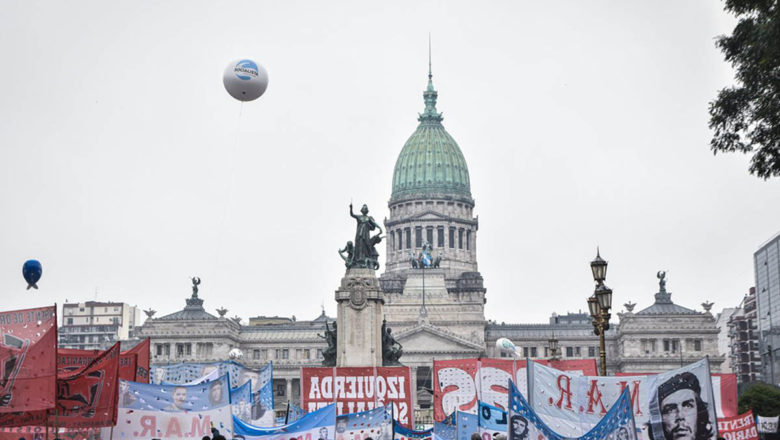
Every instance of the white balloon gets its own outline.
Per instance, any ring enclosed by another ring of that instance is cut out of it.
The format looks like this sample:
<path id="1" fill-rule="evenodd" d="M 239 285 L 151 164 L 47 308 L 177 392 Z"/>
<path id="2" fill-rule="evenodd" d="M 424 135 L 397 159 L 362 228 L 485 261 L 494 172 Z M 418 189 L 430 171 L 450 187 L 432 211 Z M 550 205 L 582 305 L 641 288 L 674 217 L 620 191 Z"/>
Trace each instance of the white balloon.
<path id="1" fill-rule="evenodd" d="M 517 349 L 514 343 L 510 340 L 506 338 L 499 338 L 496 342 L 496 348 L 501 352 L 511 353 L 513 355 L 517 354 Z"/>
<path id="2" fill-rule="evenodd" d="M 268 86 L 268 73 L 264 67 L 249 59 L 238 59 L 231 62 L 224 71 L 223 78 L 223 84 L 228 93 L 234 98 L 241 101 L 251 101 L 260 97 L 266 90 Z"/>
<path id="3" fill-rule="evenodd" d="M 240 349 L 236 348 L 233 348 L 229 353 L 229 358 L 233 360 L 239 360 L 243 358 L 243 353 Z"/>

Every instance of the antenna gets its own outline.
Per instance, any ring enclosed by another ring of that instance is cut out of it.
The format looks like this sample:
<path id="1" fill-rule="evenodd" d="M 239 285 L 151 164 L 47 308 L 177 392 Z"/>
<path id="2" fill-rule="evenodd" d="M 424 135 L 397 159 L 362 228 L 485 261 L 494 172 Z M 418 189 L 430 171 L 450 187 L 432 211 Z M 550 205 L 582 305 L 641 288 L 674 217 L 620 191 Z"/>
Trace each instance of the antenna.
<path id="1" fill-rule="evenodd" d="M 431 53 L 431 34 L 429 31 L 429 75 L 429 79 L 432 79 L 432 72 Z"/>

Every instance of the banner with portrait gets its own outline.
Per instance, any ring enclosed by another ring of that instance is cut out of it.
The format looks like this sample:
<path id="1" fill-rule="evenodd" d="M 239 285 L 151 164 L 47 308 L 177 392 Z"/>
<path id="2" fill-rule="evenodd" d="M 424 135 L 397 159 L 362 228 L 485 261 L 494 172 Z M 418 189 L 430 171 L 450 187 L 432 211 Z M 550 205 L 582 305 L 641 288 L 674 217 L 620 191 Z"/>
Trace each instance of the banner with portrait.
<path id="1" fill-rule="evenodd" d="M 230 402 L 233 416 L 247 423 L 252 423 L 251 415 L 252 411 L 252 404 L 251 381 L 250 381 L 237 388 L 230 388 Z"/>
<path id="2" fill-rule="evenodd" d="M 719 418 L 717 422 L 718 424 L 718 435 L 726 440 L 759 440 L 759 433 L 755 423 L 753 411 L 749 411 L 736 417 L 724 418 Z"/>
<path id="3" fill-rule="evenodd" d="M 56 306 L 0 312 L 0 418 L 3 414 L 24 411 L 34 411 L 52 409 L 55 405 L 57 371 L 56 366 L 57 332 Z"/>
<path id="4" fill-rule="evenodd" d="M 411 428 L 413 411 L 410 367 L 322 367 L 302 368 L 301 376 L 302 388 L 302 405 L 305 411 L 310 412 L 335 402 L 339 415 L 365 411 L 392 404 L 394 417 L 401 425 Z"/>
<path id="5" fill-rule="evenodd" d="M 534 362 L 528 373 L 528 397 L 533 408 L 545 422 L 553 426 L 559 434 L 570 437 L 577 437 L 594 427 L 616 402 L 624 390 L 628 390 L 634 412 L 637 427 L 642 433 L 641 437 L 645 439 L 665 440 L 664 432 L 687 430 L 696 431 L 699 440 L 715 440 L 716 420 L 708 362 L 706 358 L 687 366 L 658 375 L 624 376 L 590 376 L 557 370 Z M 672 411 L 673 403 L 679 396 L 689 394 L 697 396 L 692 400 L 700 414 L 694 418 L 700 422 L 698 427 L 687 426 L 685 421 L 671 425 L 662 423 L 662 408 Z"/>
<path id="6" fill-rule="evenodd" d="M 195 385 L 165 385 L 120 381 L 120 389 L 118 419 L 113 433 L 114 439 L 139 440 L 153 438 L 162 439 L 201 438 L 206 435 L 211 436 L 211 427 L 218 429 L 227 439 L 233 436 L 231 407 L 229 401 L 229 392 L 228 377 L 225 375 L 211 382 Z M 102 435 L 106 436 L 105 429 Z"/>
<path id="7" fill-rule="evenodd" d="M 520 393 L 513 383 L 509 383 L 510 398 L 507 440 L 562 440 L 566 439 L 593 440 L 613 439 L 618 440 L 637 440 L 637 433 L 628 389 L 623 390 L 618 399 L 592 429 L 580 436 L 568 436 L 562 435 L 542 420 Z"/>
<path id="8" fill-rule="evenodd" d="M 392 406 L 388 405 L 371 410 L 340 415 L 336 416 L 336 423 L 335 440 L 363 440 L 370 437 L 374 440 L 392 440 L 393 436 L 393 419 Z"/>
<path id="9" fill-rule="evenodd" d="M 732 373 L 710 373 L 715 405 L 716 414 L 718 418 L 738 417 L 737 388 L 737 381 L 736 374 Z M 614 374 L 621 377 L 639 375 L 654 375 L 658 373 L 643 373 L 639 374 L 625 373 L 618 372 Z"/>
<path id="10" fill-rule="evenodd" d="M 259 427 L 248 424 L 236 418 L 233 419 L 235 433 L 234 438 L 242 438 L 246 440 L 288 440 L 292 439 L 303 440 L 335 440 L 334 438 L 336 415 L 336 404 L 332 404 L 307 414 L 297 421 L 278 427 Z"/>
<path id="11" fill-rule="evenodd" d="M 477 400 L 500 408 L 507 409 L 508 394 L 507 385 L 509 379 L 513 380 L 524 394 L 526 390 L 526 360 L 475 358 L 438 361 L 434 360 L 433 366 L 434 398 L 434 421 L 440 421 L 457 410 L 477 414 L 478 407 Z M 588 375 L 597 375 L 595 360 L 591 359 L 582 360 L 542 361 L 543 365 L 552 362 L 551 365 L 558 369 L 577 372 Z"/>

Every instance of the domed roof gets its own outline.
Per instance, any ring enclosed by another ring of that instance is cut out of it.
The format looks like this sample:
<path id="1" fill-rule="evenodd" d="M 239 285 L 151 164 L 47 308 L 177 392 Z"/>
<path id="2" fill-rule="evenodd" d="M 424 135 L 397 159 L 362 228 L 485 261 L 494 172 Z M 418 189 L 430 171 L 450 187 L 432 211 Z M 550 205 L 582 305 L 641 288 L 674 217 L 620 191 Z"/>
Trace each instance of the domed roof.
<path id="1" fill-rule="evenodd" d="M 415 131 L 406 142 L 396 162 L 393 177 L 391 201 L 419 196 L 452 196 L 463 199 L 471 200 L 469 173 L 465 159 L 457 143 L 441 124 L 443 117 L 436 109 L 437 93 L 433 88 L 432 75 L 429 70 L 429 79 L 427 88 L 424 93 L 425 109 L 418 119 L 420 123 Z"/>

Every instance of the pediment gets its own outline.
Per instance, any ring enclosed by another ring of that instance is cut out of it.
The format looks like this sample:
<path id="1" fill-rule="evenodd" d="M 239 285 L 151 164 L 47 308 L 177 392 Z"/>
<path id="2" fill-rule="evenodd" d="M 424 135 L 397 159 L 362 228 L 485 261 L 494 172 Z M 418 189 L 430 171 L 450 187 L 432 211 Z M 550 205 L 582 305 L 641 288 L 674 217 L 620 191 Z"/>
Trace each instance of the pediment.
<path id="1" fill-rule="evenodd" d="M 418 324 L 417 326 L 410 328 L 398 333 L 395 337 L 402 345 L 405 353 L 430 353 L 451 352 L 456 353 L 471 352 L 480 353 L 484 351 L 484 346 L 461 337 L 443 329 L 427 324 Z"/>
<path id="2" fill-rule="evenodd" d="M 423 220 L 448 220 L 452 218 L 449 216 L 433 210 L 426 210 L 415 214 L 410 217 L 410 219 Z"/>

